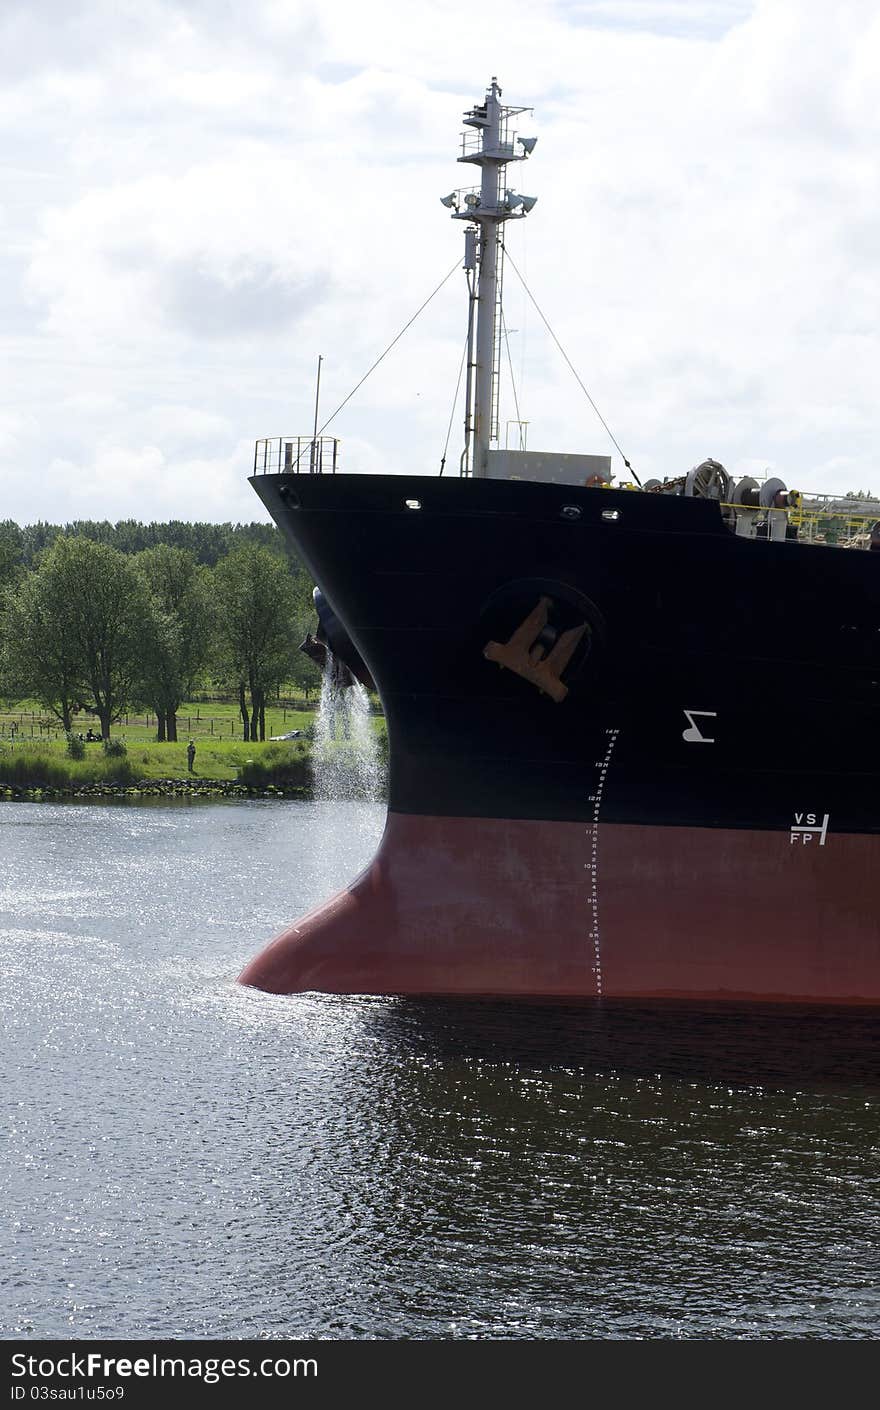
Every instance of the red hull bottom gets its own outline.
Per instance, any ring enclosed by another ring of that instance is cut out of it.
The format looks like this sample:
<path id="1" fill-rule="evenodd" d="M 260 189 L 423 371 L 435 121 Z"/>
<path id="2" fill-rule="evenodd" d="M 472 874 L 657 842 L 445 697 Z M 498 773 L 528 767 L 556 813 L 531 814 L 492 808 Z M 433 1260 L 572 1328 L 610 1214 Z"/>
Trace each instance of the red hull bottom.
<path id="1" fill-rule="evenodd" d="M 390 813 L 377 857 L 355 883 L 275 939 L 243 972 L 239 982 L 276 993 L 319 992 L 557 998 L 662 998 L 872 1005 L 880 1003 L 880 914 L 874 898 L 880 843 L 869 835 L 828 835 L 825 844 L 803 834 L 698 828 L 416 816 Z"/>

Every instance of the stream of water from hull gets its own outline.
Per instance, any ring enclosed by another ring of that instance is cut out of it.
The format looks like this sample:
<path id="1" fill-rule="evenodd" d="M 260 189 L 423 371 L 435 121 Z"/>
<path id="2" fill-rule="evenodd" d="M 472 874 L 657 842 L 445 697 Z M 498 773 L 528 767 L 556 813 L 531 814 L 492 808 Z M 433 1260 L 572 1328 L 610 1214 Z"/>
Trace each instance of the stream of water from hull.
<path id="1" fill-rule="evenodd" d="M 356 681 L 344 688 L 338 685 L 336 662 L 328 651 L 322 682 L 320 704 L 316 719 L 312 753 L 315 800 L 334 802 L 352 800 L 378 803 L 384 795 L 385 771 L 373 722 L 369 696 L 364 686 Z M 358 809 L 359 825 L 365 825 Z"/>

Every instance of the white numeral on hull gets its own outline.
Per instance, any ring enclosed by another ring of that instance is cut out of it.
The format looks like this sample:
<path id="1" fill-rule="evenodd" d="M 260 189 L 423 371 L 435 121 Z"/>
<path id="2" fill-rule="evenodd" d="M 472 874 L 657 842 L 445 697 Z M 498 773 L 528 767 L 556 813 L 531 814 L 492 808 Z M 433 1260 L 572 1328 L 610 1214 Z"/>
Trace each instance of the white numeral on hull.
<path id="1" fill-rule="evenodd" d="M 599 920 L 599 836 L 598 831 L 602 798 L 612 755 L 620 732 L 618 728 L 607 728 L 606 732 L 606 747 L 604 755 L 594 766 L 598 772 L 598 788 L 596 793 L 589 795 L 589 800 L 592 805 L 592 820 L 586 825 L 590 846 L 589 860 L 584 864 L 588 874 L 588 888 L 587 902 L 590 912 L 590 925 L 588 936 L 592 946 L 592 966 L 597 996 L 602 997 L 602 975 Z"/>

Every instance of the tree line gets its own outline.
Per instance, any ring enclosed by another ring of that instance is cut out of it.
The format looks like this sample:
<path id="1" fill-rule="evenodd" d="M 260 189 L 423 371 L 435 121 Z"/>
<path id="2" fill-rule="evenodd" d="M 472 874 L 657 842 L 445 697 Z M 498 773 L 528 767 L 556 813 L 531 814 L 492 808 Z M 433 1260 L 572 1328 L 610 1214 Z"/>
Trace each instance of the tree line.
<path id="1" fill-rule="evenodd" d="M 7 700 L 35 699 L 71 733 L 73 715 L 85 711 L 97 716 L 103 740 L 109 740 L 112 724 L 130 709 L 146 708 L 156 714 L 158 740 L 176 741 L 178 708 L 208 680 L 238 700 L 245 740 L 265 740 L 265 701 L 286 682 L 306 689 L 319 679 L 317 668 L 297 647 L 313 621 L 312 584 L 298 562 L 286 553 L 280 532 L 273 526 L 118 524 L 111 543 L 110 525 L 32 526 L 21 530 L 9 521 L 0 525 L 0 691 Z M 153 541 L 164 528 L 172 539 L 176 529 L 186 530 L 189 544 Z M 47 529 L 38 549 L 32 529 Z"/>
<path id="2" fill-rule="evenodd" d="M 186 549 L 201 564 L 211 567 L 235 548 L 247 543 L 259 544 L 278 553 L 286 553 L 286 542 L 274 524 L 258 523 L 245 524 L 174 521 L 143 523 L 135 520 L 109 521 L 79 520 L 61 525 L 40 521 L 22 527 L 12 520 L 0 520 L 0 583 L 4 582 L 4 573 L 15 568 L 31 568 L 35 565 L 41 553 L 60 537 L 85 537 L 108 545 L 128 555 L 161 545 Z"/>

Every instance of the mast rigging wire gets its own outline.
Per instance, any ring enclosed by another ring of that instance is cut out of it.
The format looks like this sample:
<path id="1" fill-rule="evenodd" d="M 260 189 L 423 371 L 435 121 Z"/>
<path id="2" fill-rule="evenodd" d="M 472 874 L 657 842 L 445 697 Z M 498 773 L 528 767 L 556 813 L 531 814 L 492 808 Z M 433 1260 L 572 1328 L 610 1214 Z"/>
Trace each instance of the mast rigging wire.
<path id="1" fill-rule="evenodd" d="M 508 255 L 511 264 L 522 286 L 568 366 L 615 447 L 620 455 L 626 468 L 631 474 L 637 485 L 641 488 L 641 483 L 629 460 L 625 456 L 618 442 L 573 365 L 527 285 L 516 264 L 512 257 Z"/>
<path id="2" fill-rule="evenodd" d="M 439 476 L 443 475 L 452 426 L 455 413 L 468 346 L 469 339 L 466 334 L 463 348 L 449 421 L 443 452 L 441 458 Z"/>
<path id="3" fill-rule="evenodd" d="M 411 317 L 404 326 L 349 393 L 330 415 L 317 432 L 316 439 L 321 435 L 330 423 L 354 395 L 414 322 L 460 266 L 460 257 L 437 286 Z"/>
<path id="4" fill-rule="evenodd" d="M 502 305 L 500 310 L 502 327 L 509 368 L 512 392 L 516 414 L 517 422 L 520 427 L 520 441 L 522 441 L 522 423 L 510 348 L 508 330 Z"/>

